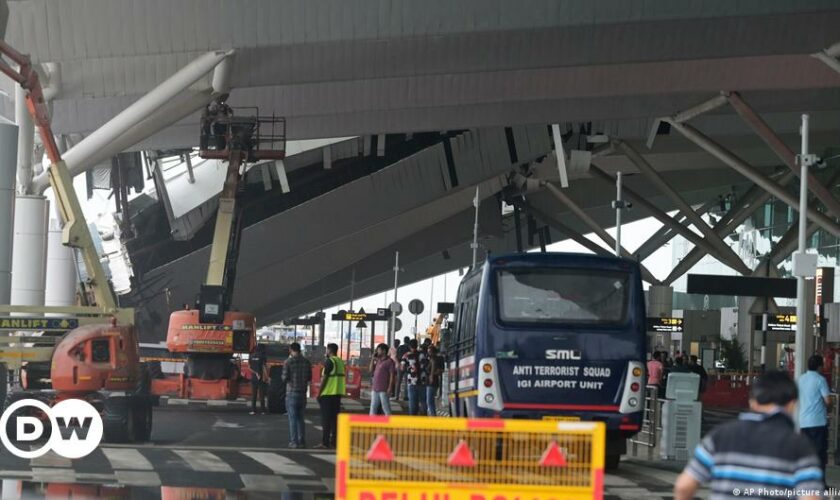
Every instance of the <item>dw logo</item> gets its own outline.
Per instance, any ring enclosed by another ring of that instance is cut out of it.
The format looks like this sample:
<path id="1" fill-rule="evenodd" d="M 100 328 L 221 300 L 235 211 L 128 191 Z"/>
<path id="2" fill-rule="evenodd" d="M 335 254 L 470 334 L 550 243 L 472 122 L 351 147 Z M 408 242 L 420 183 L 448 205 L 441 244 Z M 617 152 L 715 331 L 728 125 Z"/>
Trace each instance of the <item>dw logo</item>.
<path id="1" fill-rule="evenodd" d="M 60 456 L 72 459 L 84 457 L 92 452 L 99 444 L 103 436 L 103 423 L 99 412 L 88 402 L 78 399 L 67 399 L 51 407 L 41 401 L 34 399 L 24 399 L 15 402 L 6 409 L 0 417 L 0 440 L 7 450 L 18 457 L 26 459 L 37 458 L 52 450 Z M 25 445 L 37 441 L 49 435 L 46 443 L 36 449 L 20 449 L 16 443 Z M 44 427 L 48 420 L 49 428 Z"/>

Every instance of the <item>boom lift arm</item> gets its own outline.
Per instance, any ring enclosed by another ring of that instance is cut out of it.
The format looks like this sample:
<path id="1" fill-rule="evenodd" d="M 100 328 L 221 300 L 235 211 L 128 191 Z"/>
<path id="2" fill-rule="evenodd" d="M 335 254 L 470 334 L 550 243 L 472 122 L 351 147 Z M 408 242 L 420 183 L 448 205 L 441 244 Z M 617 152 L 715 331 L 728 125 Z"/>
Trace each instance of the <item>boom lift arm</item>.
<path id="1" fill-rule="evenodd" d="M 275 118 L 260 118 L 256 112 L 251 116 L 235 116 L 223 97 L 209 105 L 202 118 L 202 134 L 199 154 L 202 158 L 228 160 L 228 169 L 220 196 L 208 269 L 205 282 L 201 289 L 199 304 L 199 315 L 201 323 L 223 323 L 224 314 L 231 306 L 241 232 L 241 215 L 240 184 L 245 174 L 245 163 L 263 160 L 282 160 L 285 156 L 285 121 Z M 271 133 L 261 134 L 262 125 L 271 125 Z"/>
<path id="2" fill-rule="evenodd" d="M 0 70 L 20 85 L 26 92 L 26 105 L 37 128 L 51 165 L 48 171 L 50 183 L 64 223 L 62 238 L 62 244 L 79 249 L 83 256 L 90 280 L 87 286 L 92 290 L 98 307 L 103 313 L 114 314 L 118 313 L 116 302 L 89 231 L 77 196 L 74 189 L 71 175 L 63 161 L 51 130 L 49 113 L 38 74 L 32 65 L 29 57 L 19 52 L 0 39 L 0 55 L 5 56 L 19 66 L 17 70 L 0 58 Z"/>
<path id="3" fill-rule="evenodd" d="M 47 174 L 64 223 L 62 243 L 81 250 L 90 279 L 88 286 L 94 294 L 97 307 L 42 307 L 0 306 L 0 312 L 74 314 L 76 318 L 59 318 L 55 320 L 54 330 L 68 332 L 59 337 L 38 337 L 28 339 L 15 335 L 0 336 L 0 344 L 16 345 L 17 351 L 0 347 L 0 357 L 5 361 L 10 360 L 20 371 L 22 389 L 5 395 L 6 383 L 0 384 L 4 408 L 33 397 L 41 398 L 51 406 L 68 399 L 84 399 L 100 412 L 103 422 L 103 436 L 106 441 L 129 442 L 145 441 L 150 438 L 153 418 L 152 407 L 154 399 L 148 394 L 148 386 L 140 364 L 137 338 L 133 324 L 133 309 L 119 309 L 90 234 L 68 170 L 62 159 L 51 130 L 48 110 L 38 76 L 29 58 L 0 40 L 0 70 L 24 88 L 26 105 L 37 127 L 51 164 Z M 44 332 L 52 324 L 49 319 L 35 318 L 26 329 Z M 6 57 L 18 66 L 17 71 L 1 57 Z M 0 365 L 0 370 L 5 376 L 7 367 Z"/>

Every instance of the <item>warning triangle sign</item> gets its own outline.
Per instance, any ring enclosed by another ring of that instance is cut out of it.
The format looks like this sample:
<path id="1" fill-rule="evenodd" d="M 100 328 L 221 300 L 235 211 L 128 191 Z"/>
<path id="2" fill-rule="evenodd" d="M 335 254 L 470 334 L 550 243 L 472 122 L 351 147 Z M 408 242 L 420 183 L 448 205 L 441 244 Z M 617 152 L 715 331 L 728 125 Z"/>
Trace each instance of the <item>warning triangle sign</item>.
<path id="1" fill-rule="evenodd" d="M 565 467 L 567 463 L 565 455 L 558 445 L 556 441 L 552 441 L 540 458 L 539 463 L 541 466 L 552 467 Z"/>
<path id="2" fill-rule="evenodd" d="M 473 454 L 466 441 L 462 439 L 455 448 L 448 458 L 448 463 L 450 466 L 465 467 L 475 467 L 476 463 Z"/>
<path id="3" fill-rule="evenodd" d="M 366 460 L 369 461 L 389 462 L 395 460 L 390 446 L 384 435 L 380 434 L 376 438 L 372 444 L 366 455 Z"/>

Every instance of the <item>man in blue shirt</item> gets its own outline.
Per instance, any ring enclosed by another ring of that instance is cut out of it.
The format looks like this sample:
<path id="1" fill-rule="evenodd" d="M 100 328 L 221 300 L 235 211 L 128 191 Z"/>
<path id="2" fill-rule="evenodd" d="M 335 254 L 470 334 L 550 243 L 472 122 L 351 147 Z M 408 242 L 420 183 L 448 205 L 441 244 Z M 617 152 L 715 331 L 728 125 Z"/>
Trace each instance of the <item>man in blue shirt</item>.
<path id="1" fill-rule="evenodd" d="M 808 438 L 796 432 L 791 416 L 797 404 L 797 385 L 786 372 L 767 371 L 751 385 L 749 401 L 751 412 L 741 414 L 738 419 L 724 423 L 707 434 L 696 448 L 693 456 L 675 483 L 674 500 L 692 500 L 701 484 L 709 484 L 711 500 L 777 499 L 816 500 L 823 497 L 824 490 L 823 475 L 818 458 Z"/>
<path id="2" fill-rule="evenodd" d="M 825 378 L 819 371 L 823 365 L 823 358 L 816 354 L 810 357 L 808 361 L 808 371 L 798 379 L 799 403 L 799 426 L 802 434 L 808 437 L 819 457 L 823 471 L 825 470 L 827 459 L 828 433 L 827 424 L 827 409 L 830 403 L 829 395 L 830 391 Z"/>

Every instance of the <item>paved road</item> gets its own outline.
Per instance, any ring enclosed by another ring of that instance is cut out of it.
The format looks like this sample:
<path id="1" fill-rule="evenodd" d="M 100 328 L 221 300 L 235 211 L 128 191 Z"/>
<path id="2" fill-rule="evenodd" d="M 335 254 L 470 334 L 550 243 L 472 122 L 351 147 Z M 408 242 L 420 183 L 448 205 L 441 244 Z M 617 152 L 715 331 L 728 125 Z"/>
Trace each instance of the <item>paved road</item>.
<path id="1" fill-rule="evenodd" d="M 3 481 L 3 499 L 9 489 L 19 493 L 23 489 L 43 490 L 43 483 L 81 483 L 119 485 L 121 495 L 130 490 L 130 498 L 159 498 L 162 486 L 193 487 L 244 492 L 245 498 L 279 498 L 279 492 L 290 498 L 313 499 L 332 498 L 335 459 L 333 451 L 312 449 L 298 450 L 288 449 L 288 425 L 286 416 L 270 415 L 249 416 L 247 406 L 237 403 L 224 405 L 190 404 L 176 400 L 155 409 L 155 425 L 151 442 L 143 445 L 104 445 L 83 459 L 69 460 L 50 454 L 34 460 L 19 459 L 4 451 L 0 453 L 0 477 L 19 481 Z M 643 498 L 648 499 L 669 498 L 679 468 L 641 461 L 626 461 L 617 473 L 607 475 L 605 480 L 606 498 Z M 320 422 L 316 404 L 311 402 L 306 413 L 308 445 L 320 442 Z M 345 401 L 345 410 L 355 412 L 364 411 L 364 402 Z M 43 498 L 43 493 L 34 493 L 26 498 Z M 89 495 L 104 495 L 104 492 L 88 492 Z"/>

